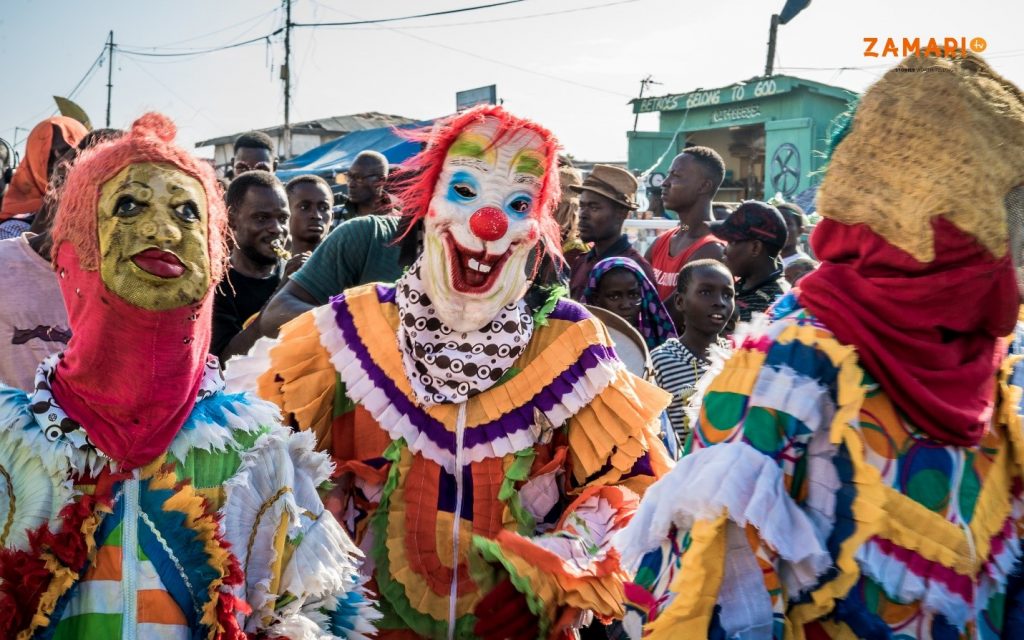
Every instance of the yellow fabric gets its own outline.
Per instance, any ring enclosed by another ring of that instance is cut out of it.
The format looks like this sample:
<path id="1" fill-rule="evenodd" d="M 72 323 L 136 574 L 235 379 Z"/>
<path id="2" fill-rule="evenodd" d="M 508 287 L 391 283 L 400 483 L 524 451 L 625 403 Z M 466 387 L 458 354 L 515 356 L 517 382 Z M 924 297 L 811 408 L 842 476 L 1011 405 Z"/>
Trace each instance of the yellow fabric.
<path id="1" fill-rule="evenodd" d="M 672 640 L 680 638 L 697 638 L 706 637 L 712 618 L 717 597 L 724 575 L 726 539 L 727 512 L 714 519 L 696 522 L 690 532 L 691 543 L 683 558 L 680 570 L 673 579 L 670 590 L 677 595 L 668 608 L 663 611 L 655 621 L 646 627 L 648 640 Z"/>
<path id="2" fill-rule="evenodd" d="M 269 589 L 269 593 L 279 593 L 281 580 L 283 572 L 283 568 L 286 564 L 285 544 L 286 544 L 288 528 L 290 523 L 290 515 L 286 512 L 282 512 L 281 517 L 276 530 L 273 542 L 274 553 L 272 558 L 274 558 L 271 571 L 272 576 Z"/>
<path id="3" fill-rule="evenodd" d="M 284 414 L 293 414 L 296 424 L 303 430 L 310 430 L 315 434 L 318 450 L 331 450 L 331 430 L 336 372 L 326 349 L 321 345 L 313 314 L 306 313 L 285 324 L 281 330 L 281 342 L 270 352 L 272 367 L 258 378 L 258 395 L 280 406 Z"/>
<path id="4" fill-rule="evenodd" d="M 568 434 L 574 477 L 579 482 L 586 480 L 610 462 L 613 468 L 596 483 L 613 484 L 629 471 L 650 447 L 652 426 L 671 399 L 671 395 L 623 370 L 619 372 L 611 384 L 587 406 L 569 420 Z"/>

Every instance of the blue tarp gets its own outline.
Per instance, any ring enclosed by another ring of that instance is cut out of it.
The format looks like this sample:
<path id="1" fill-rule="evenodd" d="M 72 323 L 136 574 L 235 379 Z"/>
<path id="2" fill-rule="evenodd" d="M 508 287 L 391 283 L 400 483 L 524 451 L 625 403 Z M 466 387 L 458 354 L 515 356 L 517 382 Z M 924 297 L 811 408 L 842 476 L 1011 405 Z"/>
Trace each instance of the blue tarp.
<path id="1" fill-rule="evenodd" d="M 276 173 L 277 177 L 285 182 L 297 176 L 305 174 L 316 174 L 324 177 L 331 181 L 334 175 L 345 172 L 359 153 L 365 150 L 373 150 L 382 153 L 392 165 L 401 163 L 419 151 L 420 143 L 407 140 L 396 133 L 392 126 L 352 132 L 306 152 L 280 165 Z M 418 128 L 431 125 L 431 120 L 399 126 L 398 129 Z"/>

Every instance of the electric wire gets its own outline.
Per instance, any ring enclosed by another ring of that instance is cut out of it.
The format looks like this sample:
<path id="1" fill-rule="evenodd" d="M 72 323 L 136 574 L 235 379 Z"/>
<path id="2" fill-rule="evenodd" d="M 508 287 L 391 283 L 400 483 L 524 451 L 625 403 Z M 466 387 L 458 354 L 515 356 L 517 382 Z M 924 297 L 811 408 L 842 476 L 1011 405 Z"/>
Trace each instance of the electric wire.
<path id="1" fill-rule="evenodd" d="M 535 18 L 569 14 L 600 9 L 620 5 L 636 3 L 641 0 L 614 0 L 616 1 L 581 7 L 516 16 L 452 23 L 424 25 L 414 25 L 402 26 L 403 30 L 419 30 L 491 24 L 525 20 Z M 352 30 L 384 30 L 388 27 L 359 27 Z"/>
<path id="2" fill-rule="evenodd" d="M 285 31 L 285 27 L 280 27 L 269 34 L 225 45 L 192 51 L 169 52 L 165 53 L 156 51 L 141 51 L 128 49 L 120 46 L 115 47 L 116 50 L 127 55 L 149 57 L 179 57 L 203 55 L 207 54 L 236 48 L 260 42 L 268 42 L 272 37 L 276 36 Z"/>
<path id="3" fill-rule="evenodd" d="M 292 26 L 301 27 L 355 26 L 369 24 L 376 24 L 455 14 L 480 10 L 524 2 L 526 0 L 503 0 L 503 1 L 486 4 L 405 16 L 374 19 L 360 19 L 352 21 L 340 22 L 302 23 L 293 22 Z"/>
<path id="4" fill-rule="evenodd" d="M 256 27 L 258 22 L 274 14 L 279 11 L 280 7 L 276 7 L 268 11 L 263 13 L 218 29 L 184 39 L 155 45 L 144 45 L 124 44 L 125 48 L 143 50 L 179 49 L 183 51 L 197 49 L 201 49 L 204 47 L 175 47 L 178 45 L 199 40 L 244 26 L 245 25 L 251 25 L 247 29 L 235 35 L 235 39 L 246 35 Z"/>

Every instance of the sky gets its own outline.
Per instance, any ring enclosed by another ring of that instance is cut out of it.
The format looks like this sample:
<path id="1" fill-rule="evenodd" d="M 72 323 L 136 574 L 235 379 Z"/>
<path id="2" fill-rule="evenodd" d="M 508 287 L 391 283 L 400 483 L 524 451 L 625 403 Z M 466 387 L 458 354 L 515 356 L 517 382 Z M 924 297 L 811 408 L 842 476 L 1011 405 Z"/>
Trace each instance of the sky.
<path id="1" fill-rule="evenodd" d="M 493 84 L 508 110 L 551 128 L 574 158 L 595 161 L 624 160 L 634 117 L 628 104 L 648 74 L 656 81 L 647 96 L 726 86 L 764 73 L 770 15 L 781 10 L 786 0 L 524 0 L 500 6 L 442 16 L 354 27 L 297 27 L 292 30 L 292 122 L 371 111 L 428 119 L 454 112 L 456 91 Z M 99 127 L 106 122 L 108 60 L 94 66 L 112 29 L 115 43 L 110 125 L 123 128 L 147 110 L 163 111 L 177 121 L 180 143 L 190 148 L 199 140 L 282 123 L 284 99 L 279 73 L 284 57 L 283 36 L 232 49 L 202 54 L 199 50 L 260 38 L 284 25 L 284 0 L 106 0 L 97 3 L 66 0 L 0 0 L 0 56 L 4 60 L 0 98 L 0 138 L 22 141 L 34 124 L 55 112 L 52 95 L 73 96 Z M 1024 87 L 1024 46 L 1019 39 L 1024 3 L 1001 0 L 861 0 L 814 0 L 808 8 L 779 30 L 775 71 L 862 91 L 899 58 L 866 58 L 864 37 L 983 38 L 988 46 L 982 55 L 1006 78 Z M 386 18 L 490 4 L 498 0 L 292 0 L 292 22 L 304 23 Z M 643 114 L 638 129 L 656 130 L 657 114 Z M 199 156 L 212 157 L 212 147 L 195 149 Z M 170 57 L 143 54 L 191 54 Z"/>

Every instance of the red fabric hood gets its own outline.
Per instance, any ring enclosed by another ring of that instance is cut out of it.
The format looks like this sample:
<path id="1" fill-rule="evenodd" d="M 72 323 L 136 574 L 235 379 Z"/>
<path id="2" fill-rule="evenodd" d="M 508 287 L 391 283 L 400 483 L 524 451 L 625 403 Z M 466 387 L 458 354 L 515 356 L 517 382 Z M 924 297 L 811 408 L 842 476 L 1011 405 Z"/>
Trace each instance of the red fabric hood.
<path id="1" fill-rule="evenodd" d="M 131 305 L 106 289 L 98 271 L 85 271 L 80 268 L 78 256 L 70 244 L 64 243 L 58 247 L 55 264 L 73 335 L 56 370 L 52 386 L 54 396 L 67 415 L 81 424 L 92 442 L 126 470 L 144 466 L 165 452 L 191 412 L 204 374 L 204 365 L 210 342 L 213 296 L 208 294 L 200 304 L 167 311 L 150 311 Z"/>
<path id="2" fill-rule="evenodd" d="M 1018 313 L 1019 297 L 1011 257 L 995 258 L 973 238 L 940 217 L 932 221 L 937 259 L 924 264 L 892 245 L 864 224 L 847 225 L 826 219 L 817 226 L 810 241 L 815 254 L 822 263 L 819 269 L 801 280 L 798 290 L 799 301 L 827 326 L 842 343 L 856 346 L 861 363 L 914 425 L 942 443 L 959 446 L 977 445 L 991 420 L 995 397 L 995 374 L 1005 352 L 1002 338 L 1012 333 Z"/>

